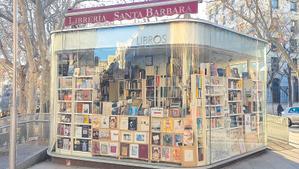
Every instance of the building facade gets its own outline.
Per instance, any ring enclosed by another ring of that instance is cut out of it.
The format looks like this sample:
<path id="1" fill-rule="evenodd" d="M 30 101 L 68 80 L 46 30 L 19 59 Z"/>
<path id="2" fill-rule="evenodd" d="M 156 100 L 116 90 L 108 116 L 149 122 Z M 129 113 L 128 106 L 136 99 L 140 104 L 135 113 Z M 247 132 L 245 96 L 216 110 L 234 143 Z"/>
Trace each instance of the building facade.
<path id="1" fill-rule="evenodd" d="M 280 58 L 280 54 L 279 54 L 276 49 L 272 44 L 267 53 L 267 64 L 271 66 L 268 71 L 268 80 L 269 82 L 267 92 L 267 103 L 282 103 L 287 104 L 289 101 L 289 79 L 291 80 L 292 88 L 292 99 L 294 103 L 299 103 L 298 83 L 298 79 L 296 74 L 291 74 L 289 78 L 289 72 L 285 72 L 288 70 L 287 64 Z M 271 12 L 273 12 L 273 15 L 279 16 L 279 24 L 283 27 L 282 32 L 274 36 L 278 38 L 281 38 L 290 56 L 293 60 L 296 65 L 298 52 L 297 46 L 298 30 L 298 4 L 296 0 L 272 0 L 270 1 L 260 1 L 259 6 L 266 16 Z M 253 20 L 254 15 L 252 10 L 250 12 L 250 4 L 247 4 L 251 1 L 239 0 L 233 0 L 229 2 L 229 6 L 234 7 L 232 8 L 238 12 L 233 12 L 221 3 L 217 2 L 209 3 L 207 6 L 207 10 L 206 14 L 210 21 L 230 28 L 247 34 L 256 35 L 255 29 L 243 19 L 237 13 L 244 15 Z M 276 19 L 273 19 L 274 24 Z"/>

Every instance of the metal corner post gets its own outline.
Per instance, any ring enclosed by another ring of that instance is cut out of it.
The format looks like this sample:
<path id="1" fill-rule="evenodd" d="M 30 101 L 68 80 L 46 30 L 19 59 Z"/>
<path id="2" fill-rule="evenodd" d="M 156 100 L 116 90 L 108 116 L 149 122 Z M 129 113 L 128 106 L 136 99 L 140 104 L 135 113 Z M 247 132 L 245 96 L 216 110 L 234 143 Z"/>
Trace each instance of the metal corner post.
<path id="1" fill-rule="evenodd" d="M 9 168 L 11 169 L 15 169 L 16 167 L 16 138 L 17 112 L 16 97 L 17 91 L 16 93 L 17 88 L 16 84 L 17 68 L 17 63 L 18 43 L 18 22 L 17 18 L 18 12 L 18 0 L 13 0 L 13 96 L 12 107 L 10 115 L 10 135 L 9 154 Z"/>

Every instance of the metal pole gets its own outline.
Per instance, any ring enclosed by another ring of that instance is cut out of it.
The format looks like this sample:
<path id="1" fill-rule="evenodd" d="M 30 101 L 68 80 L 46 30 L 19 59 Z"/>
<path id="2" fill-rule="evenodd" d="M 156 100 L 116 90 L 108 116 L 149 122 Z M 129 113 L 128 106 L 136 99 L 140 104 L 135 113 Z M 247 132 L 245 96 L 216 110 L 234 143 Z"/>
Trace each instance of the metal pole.
<path id="1" fill-rule="evenodd" d="M 18 28 L 17 17 L 18 11 L 17 13 L 18 5 L 18 0 L 13 0 L 13 96 L 12 107 L 10 117 L 11 117 L 10 122 L 10 135 L 9 154 L 9 168 L 11 169 L 15 169 L 16 167 L 16 120 L 17 122 L 16 116 L 17 112 L 16 105 L 16 78 L 17 72 L 16 65 L 17 65 L 16 61 L 18 49 Z"/>

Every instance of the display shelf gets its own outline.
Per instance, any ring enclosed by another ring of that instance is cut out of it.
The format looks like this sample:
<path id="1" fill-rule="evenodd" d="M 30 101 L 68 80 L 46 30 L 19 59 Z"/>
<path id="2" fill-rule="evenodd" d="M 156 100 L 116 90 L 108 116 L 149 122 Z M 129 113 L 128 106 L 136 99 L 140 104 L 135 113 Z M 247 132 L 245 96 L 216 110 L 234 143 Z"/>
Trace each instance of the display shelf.
<path id="1" fill-rule="evenodd" d="M 57 137 L 64 138 L 73 138 L 70 136 L 58 135 L 56 135 Z"/>

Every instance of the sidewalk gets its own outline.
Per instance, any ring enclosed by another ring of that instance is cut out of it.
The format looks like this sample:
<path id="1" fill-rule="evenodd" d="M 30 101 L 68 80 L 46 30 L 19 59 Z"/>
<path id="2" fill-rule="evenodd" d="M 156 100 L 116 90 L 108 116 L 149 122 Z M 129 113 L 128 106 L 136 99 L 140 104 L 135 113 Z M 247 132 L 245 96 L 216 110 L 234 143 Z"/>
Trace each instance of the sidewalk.
<path id="1" fill-rule="evenodd" d="M 27 168 L 32 165 L 38 162 L 42 161 L 46 159 L 46 152 L 47 146 L 45 146 L 34 144 L 20 144 L 22 145 L 17 145 L 17 155 L 16 159 L 17 163 L 17 168 L 20 169 Z M 0 169 L 7 169 L 9 165 L 9 159 L 8 152 L 5 152 L 0 154 Z"/>

